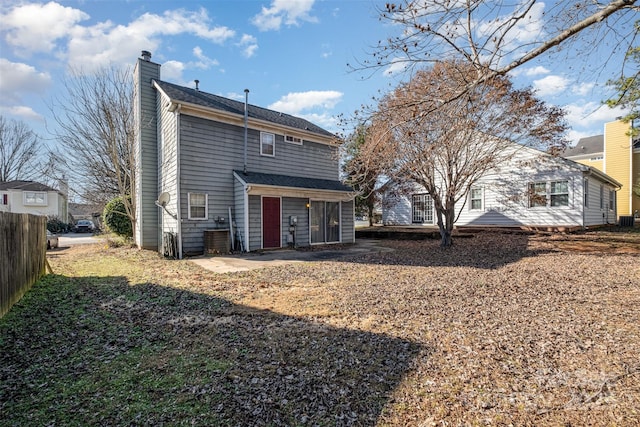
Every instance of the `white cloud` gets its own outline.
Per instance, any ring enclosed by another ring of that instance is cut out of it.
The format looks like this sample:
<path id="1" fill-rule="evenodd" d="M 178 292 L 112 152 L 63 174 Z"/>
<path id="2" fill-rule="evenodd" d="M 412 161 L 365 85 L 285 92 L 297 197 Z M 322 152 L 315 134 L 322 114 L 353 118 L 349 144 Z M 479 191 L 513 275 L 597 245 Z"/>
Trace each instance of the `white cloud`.
<path id="1" fill-rule="evenodd" d="M 249 58 L 254 55 L 258 48 L 257 39 L 253 36 L 244 33 L 240 41 L 237 45 L 243 49 L 242 52 L 245 57 Z"/>
<path id="2" fill-rule="evenodd" d="M 542 97 L 557 94 L 565 90 L 569 84 L 569 80 L 564 77 L 555 75 L 551 75 L 538 80 L 534 80 L 533 87 L 537 95 Z"/>
<path id="3" fill-rule="evenodd" d="M 31 121 L 44 122 L 44 117 L 34 111 L 31 107 L 25 106 L 0 106 L 0 114 L 8 116 L 12 116 L 18 119 L 27 121 Z"/>
<path id="4" fill-rule="evenodd" d="M 581 83 L 583 84 L 575 85 L 572 89 L 572 91 L 576 94 L 582 96 L 586 96 L 590 94 L 595 86 L 595 83 Z"/>
<path id="5" fill-rule="evenodd" d="M 331 109 L 341 100 L 343 93 L 336 91 L 309 91 L 305 92 L 290 93 L 283 97 L 279 100 L 269 106 L 268 108 L 291 114 L 297 114 L 305 110 L 316 108 Z"/>
<path id="6" fill-rule="evenodd" d="M 404 73 L 407 69 L 407 63 L 404 59 L 398 58 L 394 58 L 389 66 L 383 71 L 383 75 L 388 76 Z"/>
<path id="7" fill-rule="evenodd" d="M 6 104 L 20 102 L 24 93 L 30 92 L 39 94 L 51 86 L 52 81 L 51 76 L 47 73 L 38 71 L 32 66 L 22 63 L 14 63 L 4 58 L 0 58 L 0 88 L 0 100 Z"/>
<path id="8" fill-rule="evenodd" d="M 288 26 L 299 26 L 301 21 L 312 22 L 317 22 L 317 19 L 309 14 L 314 4 L 315 0 L 273 0 L 269 8 L 263 7 L 260 13 L 254 16 L 251 21 L 260 31 L 279 30 L 283 23 Z"/>
<path id="9" fill-rule="evenodd" d="M 0 16 L 7 43 L 15 48 L 15 54 L 22 56 L 34 52 L 49 52 L 55 49 L 57 41 L 68 36 L 71 29 L 79 22 L 89 19 L 89 15 L 77 9 L 66 7 L 54 2 L 43 4 L 30 4 L 18 5 L 5 14 Z"/>
<path id="10" fill-rule="evenodd" d="M 563 107 L 567 113 L 566 118 L 572 128 L 591 128 L 593 123 L 601 123 L 613 121 L 618 117 L 626 114 L 626 110 L 618 107 L 614 108 L 610 108 L 604 105 L 593 102 L 586 102 L 588 103 L 572 104 Z M 602 134 L 602 129 L 599 130 L 592 134 Z"/>
<path id="11" fill-rule="evenodd" d="M 182 81 L 183 77 L 182 75 L 185 69 L 185 64 L 181 62 L 173 60 L 170 60 L 162 64 L 162 74 L 163 80 L 174 81 Z"/>
<path id="12" fill-rule="evenodd" d="M 524 75 L 527 76 L 533 76 L 549 74 L 550 70 L 542 66 L 535 66 L 537 67 L 528 68 L 524 70 Z"/>
<path id="13" fill-rule="evenodd" d="M 214 66 L 219 65 L 218 61 L 210 58 L 205 55 L 200 47 L 196 46 L 193 50 L 193 55 L 199 60 L 189 64 L 188 67 L 192 67 L 200 69 L 206 70 Z"/>

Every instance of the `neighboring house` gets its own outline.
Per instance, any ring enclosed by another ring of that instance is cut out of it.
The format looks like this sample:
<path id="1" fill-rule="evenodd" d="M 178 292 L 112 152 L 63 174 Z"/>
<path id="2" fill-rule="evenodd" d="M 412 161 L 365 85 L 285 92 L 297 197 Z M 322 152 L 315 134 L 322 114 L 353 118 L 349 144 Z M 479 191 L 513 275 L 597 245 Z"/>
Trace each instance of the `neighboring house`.
<path id="1" fill-rule="evenodd" d="M 563 157 L 595 168 L 605 173 L 621 183 L 622 187 L 617 193 L 617 213 L 622 216 L 637 215 L 640 210 L 640 139 L 633 141 L 629 134 L 632 124 L 619 121 L 606 123 L 604 127 L 604 134 L 580 139 L 576 145 L 563 153 Z M 634 185 L 638 189 L 634 193 Z"/>
<path id="2" fill-rule="evenodd" d="M 510 160 L 493 169 L 472 186 L 467 196 L 456 205 L 457 226 L 479 226 L 557 229 L 583 227 L 615 223 L 616 217 L 615 192 L 621 186 L 618 182 L 596 169 L 559 157 L 555 157 L 534 149 L 514 144 Z M 437 221 L 432 199 L 425 190 L 415 184 L 410 192 L 395 193 L 389 190 L 383 202 L 383 225 L 436 225 Z"/>
<path id="3" fill-rule="evenodd" d="M 144 51 L 135 68 L 136 104 L 136 118 L 138 123 L 136 208 L 137 222 L 135 241 L 139 247 L 167 252 L 168 242 L 176 242 L 178 256 L 202 253 L 208 249 L 205 235 L 210 236 L 213 230 L 227 230 L 233 226 L 232 238 L 242 243 L 244 251 L 330 243 L 349 243 L 355 241 L 353 193 L 351 189 L 339 181 L 338 147 L 335 135 L 303 119 L 252 105 L 246 102 L 240 102 L 160 80 L 160 65 L 152 62 L 150 53 Z"/>
<path id="4" fill-rule="evenodd" d="M 88 220 L 93 221 L 96 226 L 101 227 L 101 218 L 104 207 L 100 205 L 96 204 L 69 203 L 69 213 L 72 218 L 74 223 L 80 220 Z"/>
<path id="5" fill-rule="evenodd" d="M 54 217 L 66 222 L 68 217 L 68 213 L 67 198 L 64 193 L 41 183 L 31 181 L 13 180 L 15 181 L 0 182 L 0 211 L 18 213 L 28 213 L 38 215 L 43 215 L 51 218 Z"/>

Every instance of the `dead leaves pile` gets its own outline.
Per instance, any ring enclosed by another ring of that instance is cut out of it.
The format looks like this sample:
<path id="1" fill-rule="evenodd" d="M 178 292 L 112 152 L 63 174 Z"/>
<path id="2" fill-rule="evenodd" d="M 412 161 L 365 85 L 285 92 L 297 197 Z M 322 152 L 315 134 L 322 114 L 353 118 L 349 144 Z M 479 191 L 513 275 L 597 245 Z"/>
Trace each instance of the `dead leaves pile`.
<path id="1" fill-rule="evenodd" d="M 84 420 L 129 424 L 272 425 L 638 425 L 640 417 L 640 256 L 630 250 L 599 251 L 585 238 L 586 250 L 575 250 L 583 238 L 480 233 L 471 238 L 457 240 L 455 248 L 441 249 L 437 240 L 382 242 L 395 250 L 352 255 L 341 260 L 294 264 L 243 273 L 219 275 L 202 270 L 187 261 L 165 261 L 151 253 L 120 249 L 101 250 L 97 253 L 68 252 L 53 260 L 54 270 L 73 277 L 76 260 L 119 259 L 107 277 L 74 277 L 81 286 L 70 288 L 64 298 L 76 298 L 83 303 L 78 313 L 56 314 L 67 332 L 74 331 L 64 356 L 100 372 L 101 376 L 117 374 L 104 367 L 105 356 L 118 371 L 135 370 L 146 373 L 136 378 L 147 391 L 132 402 L 102 389 L 102 404 L 94 404 L 96 390 L 79 387 L 73 403 L 63 402 L 56 407 L 63 413 L 84 404 Z M 65 346 L 64 333 L 48 334 L 39 321 L 49 324 L 26 306 L 19 310 L 34 320 L 20 323 L 26 330 L 12 328 L 19 323 L 0 323 L 2 356 L 0 395 L 4 413 L 11 414 L 17 409 L 37 411 L 38 401 L 24 384 L 41 384 L 40 392 L 56 392 L 55 382 L 66 383 L 73 368 L 62 356 L 43 357 L 56 346 Z M 618 243 L 620 248 L 635 248 L 640 242 L 638 234 Z M 32 350 L 22 337 L 30 334 L 40 343 Z M 54 411 L 50 416 L 60 424 L 65 418 Z M 86 367 L 80 374 L 96 380 Z M 161 371 L 156 383 L 148 380 Z M 47 312 L 56 313 L 55 301 Z M 33 377 L 47 377 L 46 384 Z"/>

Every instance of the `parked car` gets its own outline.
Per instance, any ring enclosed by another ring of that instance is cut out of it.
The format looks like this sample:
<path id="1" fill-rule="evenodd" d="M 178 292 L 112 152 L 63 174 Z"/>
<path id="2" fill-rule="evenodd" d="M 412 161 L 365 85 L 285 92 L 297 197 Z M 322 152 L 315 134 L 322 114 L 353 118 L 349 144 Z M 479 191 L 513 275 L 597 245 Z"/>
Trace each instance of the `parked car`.
<path id="1" fill-rule="evenodd" d="M 59 245 L 58 236 L 54 234 L 47 230 L 47 250 L 54 248 L 57 248 Z"/>
<path id="2" fill-rule="evenodd" d="M 75 233 L 89 232 L 91 233 L 95 231 L 95 226 L 93 222 L 89 220 L 79 220 L 76 224 L 74 228 Z"/>

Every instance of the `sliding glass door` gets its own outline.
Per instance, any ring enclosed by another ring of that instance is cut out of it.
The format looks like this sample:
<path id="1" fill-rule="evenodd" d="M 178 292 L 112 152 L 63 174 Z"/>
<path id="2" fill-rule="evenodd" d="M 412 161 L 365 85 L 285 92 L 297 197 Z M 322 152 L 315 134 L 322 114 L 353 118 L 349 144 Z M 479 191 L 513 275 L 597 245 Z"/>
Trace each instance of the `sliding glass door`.
<path id="1" fill-rule="evenodd" d="M 310 201 L 310 225 L 311 243 L 332 243 L 340 241 L 340 202 Z"/>

